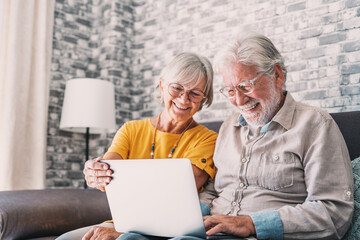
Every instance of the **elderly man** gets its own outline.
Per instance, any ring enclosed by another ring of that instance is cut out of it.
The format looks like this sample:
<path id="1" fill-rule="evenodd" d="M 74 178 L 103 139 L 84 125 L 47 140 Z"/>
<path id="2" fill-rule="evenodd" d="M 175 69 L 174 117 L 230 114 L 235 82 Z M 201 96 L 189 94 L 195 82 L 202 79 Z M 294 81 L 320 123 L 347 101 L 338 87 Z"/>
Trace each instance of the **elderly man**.
<path id="1" fill-rule="evenodd" d="M 218 232 L 224 232 L 243 237 L 253 236 L 261 239 L 339 239 L 346 233 L 351 221 L 353 209 L 353 184 L 350 158 L 343 138 L 336 124 L 329 114 L 317 108 L 296 102 L 289 92 L 285 91 L 286 70 L 283 58 L 270 40 L 262 35 L 252 33 L 228 46 L 216 57 L 215 68 L 223 74 L 224 86 L 221 91 L 239 111 L 226 120 L 221 127 L 215 149 L 214 162 L 217 169 L 216 177 L 201 195 L 201 201 L 211 207 L 212 216 L 204 217 L 208 236 Z"/>

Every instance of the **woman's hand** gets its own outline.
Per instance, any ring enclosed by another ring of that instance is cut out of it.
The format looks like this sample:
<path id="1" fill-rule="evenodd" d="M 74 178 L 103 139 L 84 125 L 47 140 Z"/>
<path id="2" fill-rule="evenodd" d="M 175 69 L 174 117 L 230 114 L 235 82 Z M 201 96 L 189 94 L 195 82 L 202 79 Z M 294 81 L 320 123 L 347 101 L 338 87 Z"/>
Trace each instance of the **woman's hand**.
<path id="1" fill-rule="evenodd" d="M 207 171 L 202 170 L 196 166 L 194 165 L 192 165 L 193 170 L 196 184 L 196 185 L 199 192 L 200 190 L 208 180 L 209 179 L 209 175 L 205 172 Z"/>
<path id="2" fill-rule="evenodd" d="M 105 191 L 105 187 L 111 180 L 112 170 L 110 170 L 108 165 L 104 163 L 101 163 L 102 158 L 98 157 L 97 159 L 91 160 L 86 161 L 85 166 L 83 172 L 84 173 L 86 182 L 89 187 L 96 188 L 102 191 Z"/>
<path id="3" fill-rule="evenodd" d="M 106 227 L 94 226 L 86 233 L 82 239 L 83 240 L 114 240 L 118 238 L 121 234 L 122 233 L 117 232 L 114 227 Z"/>

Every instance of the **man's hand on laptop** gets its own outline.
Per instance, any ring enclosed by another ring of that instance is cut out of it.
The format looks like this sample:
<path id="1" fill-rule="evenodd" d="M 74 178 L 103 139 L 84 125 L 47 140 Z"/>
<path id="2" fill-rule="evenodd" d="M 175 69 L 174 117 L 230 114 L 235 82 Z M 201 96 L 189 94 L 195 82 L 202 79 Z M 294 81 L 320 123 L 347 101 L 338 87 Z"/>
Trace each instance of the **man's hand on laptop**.
<path id="1" fill-rule="evenodd" d="M 91 160 L 86 161 L 85 166 L 83 171 L 87 185 L 90 187 L 96 188 L 102 191 L 105 191 L 105 186 L 110 183 L 111 180 L 112 170 L 109 169 L 109 165 L 108 165 L 99 161 L 103 159 L 99 157 L 97 159 Z"/>
<path id="2" fill-rule="evenodd" d="M 211 216 L 204 216 L 204 223 L 206 230 L 206 234 L 210 236 L 219 233 L 225 233 L 242 237 L 247 237 L 256 233 L 254 224 L 250 216 L 237 216 L 217 215 L 213 215 Z"/>

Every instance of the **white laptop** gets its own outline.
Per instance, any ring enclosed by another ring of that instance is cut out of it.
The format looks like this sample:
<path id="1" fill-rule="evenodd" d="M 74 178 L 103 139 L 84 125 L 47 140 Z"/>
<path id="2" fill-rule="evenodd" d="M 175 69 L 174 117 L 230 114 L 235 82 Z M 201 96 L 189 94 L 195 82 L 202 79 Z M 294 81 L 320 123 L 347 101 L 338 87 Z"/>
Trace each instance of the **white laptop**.
<path id="1" fill-rule="evenodd" d="M 134 232 L 146 235 L 150 235 L 166 237 L 185 236 L 194 236 L 206 239 L 205 230 L 201 213 L 200 205 L 191 163 L 189 159 L 139 159 L 135 160 L 103 160 L 101 161 L 107 163 L 114 172 L 112 181 L 106 187 L 106 193 L 115 227 L 118 232 Z"/>

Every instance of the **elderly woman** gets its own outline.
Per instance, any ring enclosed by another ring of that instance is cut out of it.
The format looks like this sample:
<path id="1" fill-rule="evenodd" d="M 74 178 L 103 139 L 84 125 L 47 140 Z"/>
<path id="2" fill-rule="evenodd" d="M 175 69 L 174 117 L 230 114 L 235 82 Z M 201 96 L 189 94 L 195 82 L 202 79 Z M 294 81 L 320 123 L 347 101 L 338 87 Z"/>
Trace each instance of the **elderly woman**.
<path id="1" fill-rule="evenodd" d="M 210 107 L 213 97 L 213 71 L 210 62 L 204 57 L 191 53 L 182 53 L 175 57 L 161 72 L 158 86 L 160 91 L 159 98 L 164 108 L 159 115 L 149 119 L 131 121 L 123 125 L 116 134 L 110 147 L 103 159 L 132 159 L 165 158 L 188 158 L 192 162 L 196 185 L 199 191 L 206 182 L 214 177 L 215 171 L 212 158 L 217 134 L 194 121 L 193 116 L 205 105 Z M 105 164 L 100 162 L 101 158 L 86 161 L 84 172 L 88 186 L 104 191 L 106 186 L 111 180 L 112 170 Z M 85 228 L 64 234 L 57 239 L 115 239 L 122 234 L 116 232 L 112 223 L 105 223 L 97 226 Z"/>

